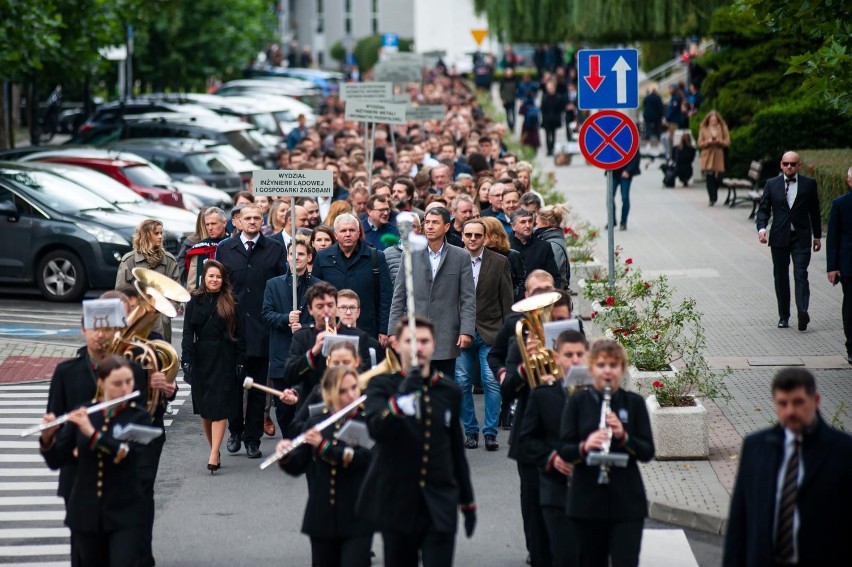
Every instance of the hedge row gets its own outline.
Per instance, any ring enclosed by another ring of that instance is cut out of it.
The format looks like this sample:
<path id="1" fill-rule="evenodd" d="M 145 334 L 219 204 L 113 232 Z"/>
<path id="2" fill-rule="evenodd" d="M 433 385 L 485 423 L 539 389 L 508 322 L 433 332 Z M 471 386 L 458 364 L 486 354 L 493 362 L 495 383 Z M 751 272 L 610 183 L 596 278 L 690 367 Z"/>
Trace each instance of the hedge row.
<path id="1" fill-rule="evenodd" d="M 836 198 L 846 193 L 848 189 L 846 181 L 847 171 L 852 165 L 852 149 L 808 150 L 798 152 L 803 163 L 800 170 L 802 174 L 815 178 L 817 182 L 821 207 L 821 215 L 823 223 L 826 224 L 832 201 Z"/>

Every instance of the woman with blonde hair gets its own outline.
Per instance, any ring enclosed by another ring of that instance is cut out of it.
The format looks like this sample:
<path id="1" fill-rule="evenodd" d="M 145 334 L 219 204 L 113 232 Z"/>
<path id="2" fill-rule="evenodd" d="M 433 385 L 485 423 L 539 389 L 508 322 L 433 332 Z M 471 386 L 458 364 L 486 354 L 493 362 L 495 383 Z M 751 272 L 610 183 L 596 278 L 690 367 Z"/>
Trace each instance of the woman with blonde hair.
<path id="1" fill-rule="evenodd" d="M 549 242 L 553 250 L 555 261 L 566 287 L 568 286 L 570 279 L 570 265 L 562 225 L 564 218 L 568 211 L 568 207 L 563 204 L 544 206 L 538 211 L 535 217 L 535 226 L 533 237 Z"/>
<path id="2" fill-rule="evenodd" d="M 290 205 L 288 202 L 276 199 L 271 205 L 269 215 L 269 224 L 271 228 L 271 234 L 277 234 L 282 231 L 286 222 L 286 218 L 289 213 Z"/>
<path id="3" fill-rule="evenodd" d="M 162 222 L 155 219 L 145 219 L 137 227 L 132 240 L 133 250 L 125 254 L 121 259 L 117 273 L 115 287 L 132 283 L 136 280 L 131 271 L 137 267 L 150 269 L 166 276 L 178 283 L 180 277 L 177 259 L 163 247 L 164 231 Z M 160 334 L 165 341 L 171 342 L 171 318 L 161 314 L 160 321 L 155 325 L 153 332 Z"/>
<path id="4" fill-rule="evenodd" d="M 324 224 L 333 228 L 335 219 L 342 214 L 353 214 L 352 206 L 347 200 L 339 200 L 331 203 L 328 214 L 324 220 Z"/>
<path id="5" fill-rule="evenodd" d="M 479 221 L 485 226 L 485 246 L 489 249 L 499 253 L 506 257 L 509 262 L 513 286 L 515 301 L 522 299 L 524 295 L 524 283 L 526 274 L 523 262 L 519 252 L 511 249 L 507 234 L 500 220 L 493 217 L 480 217 Z"/>
<path id="6" fill-rule="evenodd" d="M 725 153 L 730 144 L 730 136 L 727 124 L 718 112 L 713 110 L 703 119 L 700 125 L 697 146 L 700 151 L 700 170 L 705 174 L 709 199 L 709 206 L 713 206 L 717 202 L 718 191 L 725 169 Z"/>

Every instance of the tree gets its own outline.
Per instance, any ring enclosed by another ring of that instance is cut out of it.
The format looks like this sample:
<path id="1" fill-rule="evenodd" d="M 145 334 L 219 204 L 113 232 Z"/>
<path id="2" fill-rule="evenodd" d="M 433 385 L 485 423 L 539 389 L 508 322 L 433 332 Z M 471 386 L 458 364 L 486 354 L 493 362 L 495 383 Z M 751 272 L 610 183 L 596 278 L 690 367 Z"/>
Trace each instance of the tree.
<path id="1" fill-rule="evenodd" d="M 852 22 L 849 17 L 849 5 L 847 0 L 737 0 L 736 7 L 747 14 L 751 10 L 768 29 L 786 38 L 797 37 L 806 39 L 806 47 L 789 58 L 789 66 L 785 72 L 789 75 L 804 75 L 804 87 L 821 96 L 823 100 L 843 114 L 849 114 L 852 109 Z"/>
<path id="2" fill-rule="evenodd" d="M 61 19 L 55 12 L 53 0 L 36 0 L 29 2 L 21 2 L 17 0 L 0 0 L 0 55 L 0 80 L 18 81 L 26 78 L 31 72 L 42 68 L 45 56 L 59 49 L 59 30 L 62 24 Z"/>
<path id="3" fill-rule="evenodd" d="M 709 27 L 710 17 L 716 8 L 729 3 L 725 0 L 587 0 L 583 1 L 549 0 L 473 0 L 476 13 L 486 14 L 490 28 L 502 41 L 542 43 L 563 41 L 567 38 L 597 42 L 618 42 L 669 38 L 675 35 L 703 35 Z"/>
<path id="4" fill-rule="evenodd" d="M 380 51 L 382 44 L 382 35 L 371 35 L 358 40 L 353 50 L 353 54 L 361 72 L 365 72 L 372 68 L 378 60 Z M 410 52 L 413 44 L 413 40 L 404 38 L 399 38 L 399 46 L 398 48 L 400 52 Z"/>

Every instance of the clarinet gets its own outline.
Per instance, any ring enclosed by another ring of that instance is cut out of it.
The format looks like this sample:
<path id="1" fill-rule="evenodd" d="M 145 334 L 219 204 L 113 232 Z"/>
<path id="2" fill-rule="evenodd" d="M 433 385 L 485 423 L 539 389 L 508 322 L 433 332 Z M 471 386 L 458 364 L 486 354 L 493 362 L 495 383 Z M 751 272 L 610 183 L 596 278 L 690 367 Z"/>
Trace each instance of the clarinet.
<path id="1" fill-rule="evenodd" d="M 601 455 L 609 455 L 612 436 L 612 429 L 606 423 L 606 419 L 611 410 L 610 408 L 611 396 L 612 391 L 610 385 L 605 385 L 603 392 L 603 399 L 601 407 L 600 421 L 599 428 L 605 430 L 607 434 L 607 438 L 603 443 L 600 451 Z M 598 484 L 609 484 L 609 465 L 603 462 L 600 465 Z"/>

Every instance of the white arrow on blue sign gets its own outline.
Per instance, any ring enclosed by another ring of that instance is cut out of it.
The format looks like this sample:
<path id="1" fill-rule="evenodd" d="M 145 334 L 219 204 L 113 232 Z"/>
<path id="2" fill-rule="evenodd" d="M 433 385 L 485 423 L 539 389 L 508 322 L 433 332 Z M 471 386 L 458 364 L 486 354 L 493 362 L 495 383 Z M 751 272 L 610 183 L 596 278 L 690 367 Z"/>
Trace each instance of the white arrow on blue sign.
<path id="1" fill-rule="evenodd" d="M 582 50 L 578 52 L 578 107 L 583 110 L 604 109 L 633 109 L 638 107 L 639 98 L 638 91 L 638 51 L 634 49 L 599 49 L 595 50 Z"/>

